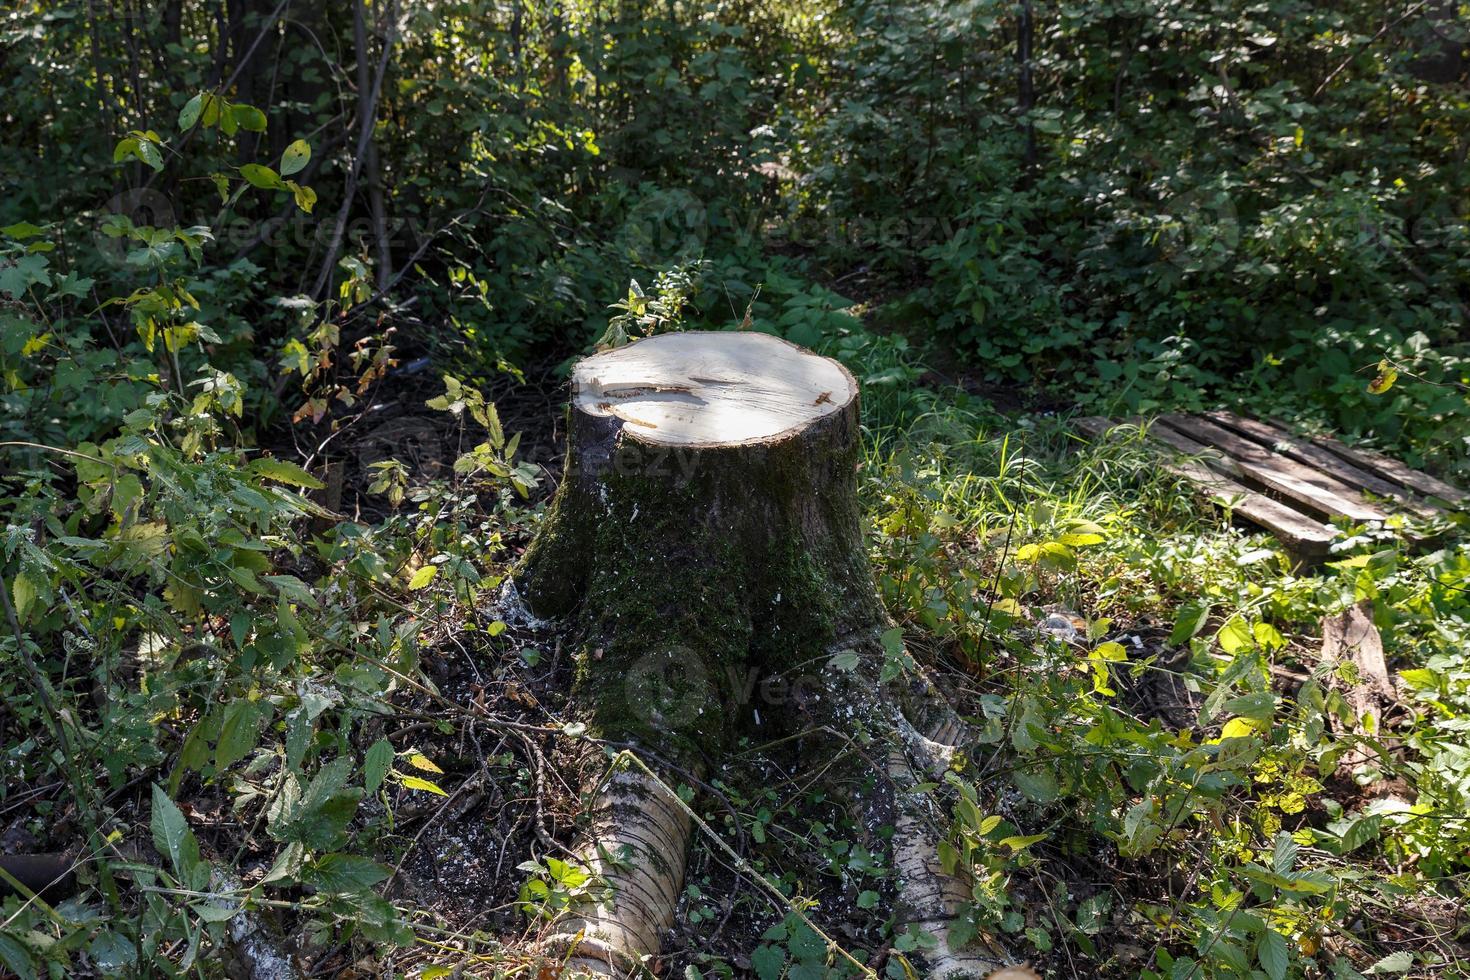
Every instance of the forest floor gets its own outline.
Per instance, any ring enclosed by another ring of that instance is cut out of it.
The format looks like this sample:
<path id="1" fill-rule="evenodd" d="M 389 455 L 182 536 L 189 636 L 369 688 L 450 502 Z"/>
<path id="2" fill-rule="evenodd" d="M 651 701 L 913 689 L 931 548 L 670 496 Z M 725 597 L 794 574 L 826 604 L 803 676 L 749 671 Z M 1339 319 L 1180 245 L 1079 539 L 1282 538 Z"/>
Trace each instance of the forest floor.
<path id="1" fill-rule="evenodd" d="M 971 924 L 1050 977 L 1466 976 L 1469 820 L 1456 800 L 1470 773 L 1463 737 L 1470 711 L 1470 560 L 1463 514 L 1424 526 L 1344 525 L 1326 563 L 1300 568 L 1266 534 L 1232 522 L 1166 473 L 1136 431 L 1093 445 L 1068 429 L 1068 406 L 1054 396 L 982 384 L 960 369 L 923 363 L 899 335 L 855 329 L 831 346 L 864 385 L 865 452 L 860 483 L 877 586 L 914 659 L 895 668 L 928 674 L 981 736 L 934 786 L 941 863 L 972 886 Z M 292 576 L 334 584 L 319 591 L 308 652 L 280 669 L 194 654 L 157 669 L 142 646 L 122 650 L 108 682 L 139 689 L 164 679 L 211 693 L 159 712 L 144 691 L 98 724 L 119 770 L 103 801 L 117 864 L 146 895 L 149 854 L 168 845 L 165 781 L 206 862 L 236 877 L 226 892 L 276 896 L 258 910 L 312 976 L 552 976 L 534 941 L 563 909 L 599 886 L 571 861 L 592 787 L 622 747 L 591 738 L 567 693 L 588 639 L 528 618 L 502 587 L 559 478 L 565 389 L 551 362 L 485 384 L 505 431 L 521 433 L 518 460 L 540 467 L 530 499 L 460 480 L 454 466 L 487 432 L 429 403 L 445 390 L 417 351 L 403 351 L 401 364 L 332 424 L 293 427 L 277 457 L 342 464 L 342 489 L 330 506 L 376 544 L 364 558 L 322 543 L 292 551 L 271 537 Z M 659 976 L 809 980 L 857 974 L 810 925 L 881 977 L 909 978 L 921 939 L 896 929 L 886 834 L 853 818 L 851 779 L 884 779 L 881 767 L 838 766 L 784 726 L 803 677 L 752 678 L 736 752 L 707 762 L 702 779 L 638 750 L 699 817 L 675 926 L 649 970 Z M 282 815 L 294 723 L 309 703 L 318 712 L 315 751 L 364 759 L 355 808 L 299 830 Z M 1352 711 L 1353 667 L 1321 658 L 1324 618 L 1365 607 L 1384 640 L 1393 702 L 1371 720 Z M 8 853 L 72 848 L 85 829 L 62 781 L 13 794 L 1 810 L 0 849 Z M 279 705 L 281 721 L 234 740 L 227 711 L 237 705 Z M 296 833 L 330 854 L 292 871 L 283 843 Z M 88 677 L 58 687 L 82 718 L 95 712 Z M 215 642 L 248 632 L 240 613 L 212 619 Z M 391 628 L 417 630 L 413 648 L 368 642 Z M 24 785 L 27 745 L 10 754 L 8 784 Z M 52 913 L 93 936 L 94 922 L 67 904 Z M 127 739 L 137 724 L 180 754 Z M 182 934 L 157 955 L 187 956 Z M 120 952 L 91 939 L 92 962 Z M 208 510 L 184 509 L 190 529 Z M 334 640 L 345 618 L 353 643 Z"/>
<path id="2" fill-rule="evenodd" d="M 1343 569 L 1296 569 L 1267 537 L 1186 499 L 1137 446 L 1087 448 L 1054 420 L 1066 406 L 929 369 L 917 381 L 931 392 L 903 430 L 875 434 L 868 475 L 880 579 L 910 643 L 968 717 L 993 725 L 1023 709 L 1022 732 L 1004 721 L 988 753 L 958 764 L 954 783 L 974 787 L 987 820 L 968 829 L 959 814 L 949 840 L 988 841 L 992 854 L 973 860 L 979 921 L 1050 976 L 1138 976 L 1166 961 L 1256 962 L 1277 974 L 1266 930 L 1293 935 L 1292 957 L 1343 976 L 1422 963 L 1444 976 L 1470 960 L 1462 876 L 1434 874 L 1433 887 L 1408 886 L 1418 859 L 1387 839 L 1396 820 L 1427 812 L 1416 800 L 1413 753 L 1396 737 L 1352 766 L 1343 764 L 1330 704 L 1315 723 L 1301 705 L 1334 696 L 1334 666 L 1320 663 L 1320 615 L 1336 602 Z M 487 607 L 492 632 L 452 619 L 435 625 L 423 666 L 437 693 L 400 691 L 390 737 L 432 759 L 444 794 L 398 807 L 381 845 L 394 871 L 388 895 L 446 931 L 446 942 L 388 954 L 374 971 L 462 963 L 500 970 L 522 959 L 555 911 L 587 886 L 557 871 L 578 839 L 578 817 L 612 750 L 574 733 L 575 707 L 566 700 L 579 639 Z M 659 976 L 840 976 L 824 943 L 792 913 L 799 910 L 882 975 L 903 976 L 909 944 L 891 932 L 892 885 L 880 840 L 869 839 L 795 738 L 765 738 L 759 691 L 736 756 L 711 761 L 708 780 L 664 772 L 702 816 L 675 930 L 651 968 Z M 444 415 L 416 408 L 436 386 L 408 377 L 375 422 L 348 443 L 360 458 L 343 508 L 368 520 L 381 499 L 365 492 L 376 452 L 414 455 L 415 478 L 436 476 L 462 447 Z M 494 392 L 503 420 L 548 472 L 540 493 L 549 495 L 559 466 L 561 389 L 550 373 Z M 1231 713 L 1264 742 L 1245 758 L 1190 758 L 1219 737 Z M 1406 736 L 1422 718 L 1405 701 L 1382 724 Z M 1380 561 L 1385 548 L 1418 563 L 1390 532 L 1364 531 Z M 790 896 L 783 907 L 752 884 L 761 873 Z M 1130 815 L 1152 800 L 1150 812 L 1121 823 L 1098 812 L 1108 802 Z M 1038 763 L 1061 774 L 1026 780 L 1008 778 Z M 527 880 L 547 883 L 550 900 L 528 902 Z M 1259 652 L 1259 677 L 1229 667 Z M 1422 667 L 1423 660 L 1391 654 L 1394 668 Z M 1068 701 L 1082 696 L 1100 704 L 1080 713 Z M 1007 434 L 1030 441 L 1006 454 Z M 1095 650 L 1122 650 L 1102 667 Z M 1233 695 L 1222 715 L 1214 690 Z"/>

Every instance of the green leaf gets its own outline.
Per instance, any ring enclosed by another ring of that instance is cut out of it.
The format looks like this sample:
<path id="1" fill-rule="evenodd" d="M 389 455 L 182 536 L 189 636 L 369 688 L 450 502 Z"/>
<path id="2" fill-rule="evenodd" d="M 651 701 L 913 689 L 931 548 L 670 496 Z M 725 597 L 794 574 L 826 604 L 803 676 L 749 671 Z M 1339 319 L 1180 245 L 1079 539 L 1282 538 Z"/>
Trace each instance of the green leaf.
<path id="1" fill-rule="evenodd" d="M 240 913 L 241 909 L 240 905 L 222 897 L 218 902 L 194 902 L 190 904 L 190 909 L 203 921 L 209 923 L 218 923 L 228 921 Z"/>
<path id="2" fill-rule="evenodd" d="M 160 150 L 156 144 L 148 140 L 136 140 L 133 152 L 136 157 L 156 172 L 161 172 L 163 168 L 163 162 Z"/>
<path id="3" fill-rule="evenodd" d="M 386 776 L 395 754 L 391 744 L 386 738 L 381 738 L 370 747 L 365 755 L 363 766 L 366 792 L 370 794 L 376 793 Z"/>
<path id="4" fill-rule="evenodd" d="M 240 167 L 239 171 L 244 179 L 257 188 L 269 190 L 285 189 L 285 185 L 279 175 L 272 168 L 259 164 L 245 164 Z"/>
<path id="5" fill-rule="evenodd" d="M 307 489 L 324 489 L 326 485 L 297 464 L 273 457 L 261 457 L 252 461 L 248 467 L 250 472 L 263 478 Z"/>
<path id="6" fill-rule="evenodd" d="M 751 967 L 759 980 L 779 980 L 785 967 L 786 959 L 784 952 L 770 945 L 761 945 L 750 955 Z"/>
<path id="7" fill-rule="evenodd" d="M 1190 639 L 1199 633 L 1207 620 L 1211 610 L 1210 604 L 1205 602 L 1188 602 L 1179 608 L 1169 642 L 1171 646 L 1182 646 Z"/>
<path id="8" fill-rule="evenodd" d="M 12 583 L 12 595 L 17 614 L 21 621 L 25 620 L 28 612 L 39 596 L 39 591 L 26 572 L 19 572 Z"/>
<path id="9" fill-rule="evenodd" d="M 1042 768 L 1031 771 L 1017 769 L 1011 775 L 1012 781 L 1020 792 L 1034 803 L 1045 804 L 1054 801 L 1060 793 L 1060 787 L 1056 777 L 1050 770 Z"/>
<path id="10" fill-rule="evenodd" d="M 230 703 L 226 708 L 215 751 L 215 766 L 222 771 L 243 758 L 256 747 L 262 714 L 259 704 L 242 699 Z"/>
<path id="11" fill-rule="evenodd" d="M 1263 651 L 1270 653 L 1284 648 L 1286 644 L 1285 638 L 1281 634 L 1272 624 L 1260 622 L 1254 625 L 1252 632 L 1255 641 Z"/>
<path id="12" fill-rule="evenodd" d="M 1276 697 L 1270 690 L 1245 694 L 1227 701 L 1223 706 L 1223 710 L 1229 713 L 1268 723 L 1275 715 Z"/>
<path id="13" fill-rule="evenodd" d="M 1087 935 L 1096 935 L 1102 931 L 1112 907 L 1112 894 L 1108 892 L 1100 892 L 1080 902 L 1076 915 L 1076 922 L 1080 931 Z"/>
<path id="14" fill-rule="evenodd" d="M 303 792 L 294 773 L 287 771 L 284 785 L 268 811 L 268 830 L 274 838 L 286 842 L 299 841 L 309 850 L 324 850 L 336 847 L 355 813 L 362 791 L 356 788 L 344 788 L 352 769 L 352 760 L 344 756 L 323 765 Z"/>
<path id="15" fill-rule="evenodd" d="M 310 160 L 311 149 L 308 143 L 303 139 L 297 139 L 287 147 L 282 156 L 280 166 L 280 175 L 284 177 L 293 175 L 301 171 Z"/>
<path id="16" fill-rule="evenodd" d="M 1345 854 L 1365 845 L 1378 837 L 1381 829 L 1383 817 L 1380 813 L 1359 818 L 1349 825 L 1342 835 L 1339 853 Z"/>
<path id="17" fill-rule="evenodd" d="M 205 111 L 206 126 L 210 124 L 212 116 L 217 118 L 219 129 L 226 136 L 234 136 L 239 127 L 238 119 L 228 101 L 222 98 L 211 98 L 209 107 Z"/>
<path id="18" fill-rule="evenodd" d="M 1284 832 L 1278 832 L 1275 838 L 1271 864 L 1272 868 L 1276 873 L 1284 875 L 1289 873 L 1294 868 L 1299 850 L 1299 846 L 1291 836 Z"/>
<path id="19" fill-rule="evenodd" d="M 297 875 L 304 864 L 305 856 L 305 848 L 298 841 L 286 845 L 280 852 L 270 868 L 261 880 L 261 884 L 277 883 L 290 884 L 295 883 Z"/>
<path id="20" fill-rule="evenodd" d="M 192 97 L 180 111 L 177 122 L 178 126 L 181 130 L 186 130 L 192 127 L 199 120 L 204 105 L 205 93 L 199 93 Z"/>
<path id="21" fill-rule="evenodd" d="M 179 880 L 185 887 L 200 888 L 208 881 L 208 868 L 202 864 L 198 844 L 181 811 L 159 784 L 154 783 L 152 789 L 150 826 L 155 847 L 159 854 L 168 858 Z"/>
<path id="22" fill-rule="evenodd" d="M 243 104 L 239 104 L 231 107 L 234 120 L 240 128 L 254 132 L 264 132 L 267 127 L 267 118 L 261 110 L 253 106 Z"/>
<path id="23" fill-rule="evenodd" d="M 22 221 L 0 229 L 0 233 L 17 240 L 22 240 L 39 236 L 43 233 L 43 229 L 30 222 Z"/>
<path id="24" fill-rule="evenodd" d="M 1036 843 L 1046 839 L 1049 834 L 1044 833 L 1032 835 L 1013 836 L 1002 839 L 999 843 L 1003 846 L 1009 847 L 1014 852 L 1018 852 L 1027 848 Z"/>
<path id="25" fill-rule="evenodd" d="M 1401 671 L 1399 675 L 1408 686 L 1416 691 L 1437 690 L 1439 686 L 1439 675 L 1433 670 L 1422 668 L 1413 668 Z"/>
<path id="26" fill-rule="evenodd" d="M 4 292 L 14 299 L 22 299 L 31 285 L 47 283 L 49 262 L 45 255 L 31 254 L 16 257 L 8 260 L 0 256 L 0 292 Z"/>
<path id="27" fill-rule="evenodd" d="M 1397 974 L 1406 972 L 1414 966 L 1414 954 L 1409 951 L 1399 951 L 1382 958 L 1373 964 L 1365 973 L 1369 975 Z"/>
<path id="28" fill-rule="evenodd" d="M 302 875 L 302 880 L 323 892 L 336 893 L 365 892 L 388 877 L 388 870 L 370 859 L 355 855 L 335 853 L 326 855 L 311 864 Z"/>
<path id="29" fill-rule="evenodd" d="M 276 587 L 283 596 L 314 609 L 319 608 L 319 603 L 305 582 L 293 575 L 264 575 L 264 580 Z"/>
<path id="30" fill-rule="evenodd" d="M 1286 938 L 1279 933 L 1268 928 L 1262 934 L 1256 945 L 1256 954 L 1263 970 L 1271 980 L 1284 980 L 1289 966 L 1289 955 Z"/>
<path id="31" fill-rule="evenodd" d="M 8 934 L 0 933 L 0 964 L 22 980 L 35 980 L 37 975 L 30 952 L 17 940 Z"/>
<path id="32" fill-rule="evenodd" d="M 428 586 L 434 579 L 438 570 L 438 566 L 426 564 L 418 569 L 409 580 L 408 586 L 409 590 L 419 590 Z"/>
<path id="33" fill-rule="evenodd" d="M 133 941 L 127 936 L 111 930 L 107 930 L 96 934 L 87 947 L 87 953 L 103 976 L 117 976 L 136 975 L 136 971 L 130 968 L 137 964 L 138 950 Z"/>
<path id="34" fill-rule="evenodd" d="M 1228 619 L 1217 633 L 1216 638 L 1223 650 L 1228 654 L 1234 655 L 1244 650 L 1252 649 L 1255 643 L 1254 636 L 1250 628 L 1238 614 Z"/>

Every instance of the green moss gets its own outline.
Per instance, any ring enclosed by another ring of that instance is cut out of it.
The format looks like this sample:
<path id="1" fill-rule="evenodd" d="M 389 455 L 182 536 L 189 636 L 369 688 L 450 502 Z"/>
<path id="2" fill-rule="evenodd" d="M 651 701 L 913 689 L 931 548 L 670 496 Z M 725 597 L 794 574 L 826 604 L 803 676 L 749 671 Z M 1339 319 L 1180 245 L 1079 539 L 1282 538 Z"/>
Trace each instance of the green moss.
<path id="1" fill-rule="evenodd" d="M 752 679 L 790 672 L 820 656 L 839 634 L 882 617 L 860 540 L 852 473 L 856 451 L 821 455 L 799 445 L 704 450 L 692 457 L 624 440 L 598 481 L 567 482 L 523 564 L 538 595 L 534 608 L 562 615 L 580 605 L 579 625 L 589 640 L 579 666 L 574 694 L 586 707 L 595 731 L 603 737 L 644 741 L 688 760 L 721 750 L 732 736 Z"/>

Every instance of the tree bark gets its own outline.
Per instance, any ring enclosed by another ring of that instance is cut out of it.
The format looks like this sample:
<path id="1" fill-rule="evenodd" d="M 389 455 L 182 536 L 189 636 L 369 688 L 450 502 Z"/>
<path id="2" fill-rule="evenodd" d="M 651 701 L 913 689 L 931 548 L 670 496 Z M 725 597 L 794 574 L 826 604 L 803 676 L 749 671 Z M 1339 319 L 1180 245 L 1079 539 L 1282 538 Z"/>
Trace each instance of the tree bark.
<path id="1" fill-rule="evenodd" d="M 392 277 L 392 266 L 380 167 L 375 138 L 370 131 L 367 141 L 363 171 L 367 186 L 374 237 L 374 250 L 376 258 L 376 282 L 378 290 L 384 290 Z M 370 52 L 368 45 L 363 2 L 355 2 L 353 28 L 356 53 L 356 77 L 359 111 L 363 112 L 363 101 L 372 87 Z M 372 124 L 375 129 L 376 115 L 374 111 Z"/>

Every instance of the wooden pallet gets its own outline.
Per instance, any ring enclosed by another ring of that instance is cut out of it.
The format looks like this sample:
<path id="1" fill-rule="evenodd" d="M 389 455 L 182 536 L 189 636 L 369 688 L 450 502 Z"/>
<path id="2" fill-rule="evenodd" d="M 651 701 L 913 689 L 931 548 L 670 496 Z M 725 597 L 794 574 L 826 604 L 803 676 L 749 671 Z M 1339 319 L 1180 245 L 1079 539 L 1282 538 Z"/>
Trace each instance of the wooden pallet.
<path id="1" fill-rule="evenodd" d="M 1388 457 L 1347 446 L 1333 439 L 1297 437 L 1280 424 L 1259 421 L 1222 411 L 1200 415 L 1164 415 L 1150 422 L 1089 417 L 1073 421 L 1076 429 L 1095 440 L 1121 425 L 1141 426 L 1149 438 L 1170 450 L 1165 468 L 1196 486 L 1202 494 L 1235 514 L 1272 532 L 1290 549 L 1306 559 L 1323 557 L 1337 532 L 1329 521 L 1343 518 L 1354 521 L 1386 520 L 1397 512 L 1427 518 L 1470 506 L 1466 492 Z"/>

